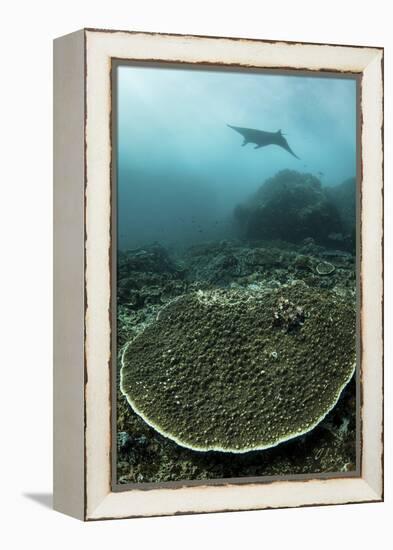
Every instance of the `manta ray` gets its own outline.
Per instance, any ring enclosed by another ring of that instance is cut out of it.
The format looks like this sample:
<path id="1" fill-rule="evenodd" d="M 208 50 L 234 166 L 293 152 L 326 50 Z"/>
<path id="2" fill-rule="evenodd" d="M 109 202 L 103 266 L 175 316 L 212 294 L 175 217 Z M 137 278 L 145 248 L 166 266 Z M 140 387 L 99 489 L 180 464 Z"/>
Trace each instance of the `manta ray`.
<path id="1" fill-rule="evenodd" d="M 227 126 L 231 128 L 239 133 L 243 136 L 244 140 L 242 146 L 252 143 L 256 144 L 255 149 L 270 145 L 275 145 L 280 146 L 296 158 L 299 159 L 299 157 L 293 152 L 284 136 L 280 129 L 276 132 L 270 132 L 254 129 L 233 126 L 228 124 Z"/>

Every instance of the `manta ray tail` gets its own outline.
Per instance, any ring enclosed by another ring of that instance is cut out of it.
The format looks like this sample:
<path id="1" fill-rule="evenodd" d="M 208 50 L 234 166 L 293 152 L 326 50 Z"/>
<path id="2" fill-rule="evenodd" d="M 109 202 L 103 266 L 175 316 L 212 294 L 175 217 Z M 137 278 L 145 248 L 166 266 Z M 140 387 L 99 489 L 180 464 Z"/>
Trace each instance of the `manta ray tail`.
<path id="1" fill-rule="evenodd" d="M 280 142 L 277 144 L 289 153 L 296 158 L 300 160 L 300 159 L 294 152 L 289 145 L 286 139 L 284 138 L 282 138 L 281 142 Z M 282 137 L 283 133 L 282 135 L 280 130 L 280 134 Z"/>
<path id="2" fill-rule="evenodd" d="M 285 146 L 281 146 L 293 156 L 299 160 L 301 159 L 293 152 L 293 151 L 289 146 L 289 145 Z"/>

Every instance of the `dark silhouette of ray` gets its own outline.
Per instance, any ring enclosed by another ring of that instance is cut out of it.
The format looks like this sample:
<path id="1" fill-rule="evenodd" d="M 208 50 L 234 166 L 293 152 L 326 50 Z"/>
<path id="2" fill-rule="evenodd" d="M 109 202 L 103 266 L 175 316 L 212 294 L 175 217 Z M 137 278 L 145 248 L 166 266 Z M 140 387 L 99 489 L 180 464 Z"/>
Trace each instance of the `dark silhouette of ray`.
<path id="1" fill-rule="evenodd" d="M 243 136 L 244 140 L 242 146 L 252 143 L 256 144 L 255 150 L 269 145 L 275 145 L 279 146 L 284 149 L 297 159 L 300 159 L 293 151 L 288 144 L 288 143 L 280 129 L 276 132 L 270 132 L 254 129 L 233 126 L 228 124 L 227 126 L 231 128 L 239 133 Z"/>

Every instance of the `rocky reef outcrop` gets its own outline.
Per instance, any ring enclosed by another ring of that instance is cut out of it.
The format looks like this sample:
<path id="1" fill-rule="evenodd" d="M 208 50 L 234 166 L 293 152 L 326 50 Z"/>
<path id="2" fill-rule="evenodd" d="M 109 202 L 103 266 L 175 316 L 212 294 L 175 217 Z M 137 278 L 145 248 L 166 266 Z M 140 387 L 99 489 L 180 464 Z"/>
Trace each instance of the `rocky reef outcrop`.
<path id="1" fill-rule="evenodd" d="M 337 186 L 335 186 L 326 188 L 326 192 L 329 199 L 335 206 L 339 214 L 342 221 L 342 232 L 337 234 L 333 232 L 329 235 L 330 241 L 338 244 L 338 247 L 355 252 L 356 246 L 356 178 L 349 178 Z"/>
<path id="2" fill-rule="evenodd" d="M 283 170 L 265 181 L 258 190 L 247 202 L 236 207 L 234 213 L 234 218 L 241 238 L 249 240 L 269 239 L 273 240 L 278 239 L 294 243 L 300 243 L 304 238 L 312 237 L 316 243 L 348 250 L 353 244 L 353 231 L 355 184 L 354 179 L 348 180 L 341 185 L 330 189 L 322 185 L 319 179 L 315 175 L 289 170 Z"/>

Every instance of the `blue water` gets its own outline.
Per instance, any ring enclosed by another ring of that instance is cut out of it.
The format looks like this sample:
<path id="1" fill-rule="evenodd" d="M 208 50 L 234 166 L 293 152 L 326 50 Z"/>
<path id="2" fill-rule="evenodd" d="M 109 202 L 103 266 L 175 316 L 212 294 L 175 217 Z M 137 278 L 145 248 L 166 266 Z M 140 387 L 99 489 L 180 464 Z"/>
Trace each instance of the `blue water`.
<path id="1" fill-rule="evenodd" d="M 331 186 L 356 175 L 356 80 L 348 78 L 317 77 L 188 69 L 127 66 L 117 68 L 118 88 L 117 106 L 118 235 L 119 249 L 127 249 L 157 241 L 165 245 L 185 245 L 233 236 L 232 212 L 235 207 L 246 200 L 269 177 L 286 168 L 316 175 L 324 185 Z M 273 145 L 255 150 L 252 144 L 242 147 L 243 137 L 229 128 L 227 124 L 274 132 L 280 129 L 286 134 L 287 141 L 300 160 L 296 159 L 283 149 Z"/>

